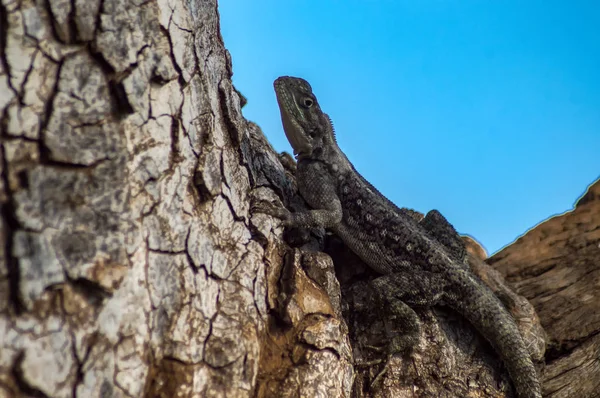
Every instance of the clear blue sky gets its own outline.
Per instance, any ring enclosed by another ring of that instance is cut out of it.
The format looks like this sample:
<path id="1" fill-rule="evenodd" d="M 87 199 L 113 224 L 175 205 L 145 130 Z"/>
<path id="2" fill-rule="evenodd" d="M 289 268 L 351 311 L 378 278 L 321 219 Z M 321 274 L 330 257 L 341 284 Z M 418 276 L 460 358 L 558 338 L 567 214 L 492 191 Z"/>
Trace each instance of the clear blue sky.
<path id="1" fill-rule="evenodd" d="M 396 204 L 423 212 L 438 208 L 459 231 L 479 239 L 491 255 L 542 220 L 571 208 L 586 186 L 600 176 L 600 3 L 592 1 L 476 1 L 412 0 L 408 1 L 220 0 L 221 32 L 233 59 L 234 84 L 249 100 L 243 111 L 245 117 L 259 124 L 277 151 L 291 151 L 281 127 L 281 121 L 271 82 L 280 75 L 302 76 L 311 83 L 323 110 L 332 117 L 340 146 L 360 173 Z"/>

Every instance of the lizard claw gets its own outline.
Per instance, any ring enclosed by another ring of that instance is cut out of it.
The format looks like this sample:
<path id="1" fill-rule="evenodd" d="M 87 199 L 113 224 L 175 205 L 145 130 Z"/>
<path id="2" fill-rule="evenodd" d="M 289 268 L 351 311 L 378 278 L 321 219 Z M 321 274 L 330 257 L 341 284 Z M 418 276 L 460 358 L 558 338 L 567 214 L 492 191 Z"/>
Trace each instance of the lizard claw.
<path id="1" fill-rule="evenodd" d="M 370 385 L 371 389 L 375 389 L 373 388 L 378 385 L 387 372 L 389 368 L 389 362 L 391 358 L 391 354 L 385 361 L 385 363 L 383 367 L 378 373 L 373 380 Z"/>
<path id="2" fill-rule="evenodd" d="M 253 201 L 251 208 L 251 213 L 260 213 L 268 215 L 279 219 L 285 222 L 285 221 L 290 219 L 290 211 L 283 207 L 279 207 L 274 204 L 270 202 L 264 201 Z"/>
<path id="3" fill-rule="evenodd" d="M 393 355 L 389 354 L 386 359 L 377 359 L 369 361 L 363 361 L 355 362 L 354 366 L 361 367 L 368 367 L 384 363 L 383 367 L 377 374 L 373 380 L 370 384 L 370 388 L 373 389 L 381 381 L 383 377 L 387 372 L 389 368 L 389 362 L 392 356 Z M 378 347 L 368 347 L 370 348 L 374 348 L 378 349 Z"/>
<path id="4" fill-rule="evenodd" d="M 356 361 L 354 362 L 354 366 L 359 367 L 369 367 L 380 364 L 385 361 L 382 359 L 374 359 L 376 360 L 364 361 Z"/>
<path id="5" fill-rule="evenodd" d="M 376 346 L 374 345 L 363 345 L 364 348 L 367 348 L 376 352 L 382 352 L 387 351 L 388 347 L 387 345 Z"/>

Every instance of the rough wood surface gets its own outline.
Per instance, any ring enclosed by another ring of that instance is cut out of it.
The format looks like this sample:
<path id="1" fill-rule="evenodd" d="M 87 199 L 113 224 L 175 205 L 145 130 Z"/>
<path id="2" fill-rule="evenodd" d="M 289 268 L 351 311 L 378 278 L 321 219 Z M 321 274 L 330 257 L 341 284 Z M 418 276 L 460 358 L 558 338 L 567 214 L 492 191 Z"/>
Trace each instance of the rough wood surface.
<path id="1" fill-rule="evenodd" d="M 542 324 L 548 335 L 549 345 L 546 355 L 546 367 L 543 373 L 543 380 L 545 396 L 554 398 L 577 397 L 600 397 L 600 389 L 600 287 L 600 180 L 596 180 L 577 202 L 573 210 L 553 217 L 537 225 L 509 246 L 486 261 L 505 275 L 519 293 L 531 301 L 538 313 Z"/>
<path id="2" fill-rule="evenodd" d="M 255 226 L 249 213 L 251 187 L 263 184 L 270 168 L 283 168 L 259 130 L 241 116 L 240 94 L 231 85 L 232 62 L 220 35 L 216 1 L 99 1 L 3 1 L 0 10 L 0 108 L 2 135 L 0 195 L 2 210 L 0 260 L 0 396 L 71 397 L 161 397 L 348 396 L 353 376 L 346 327 L 331 303 L 337 283 L 331 271 L 323 289 L 305 276 L 306 256 L 294 256 L 281 248 L 281 238 L 264 219 Z M 326 256 L 310 262 L 321 273 L 332 265 Z M 284 309 L 287 317 L 274 316 Z"/>
<path id="3" fill-rule="evenodd" d="M 325 231 L 283 231 L 276 220 L 249 211 L 252 199 L 282 200 L 293 210 L 305 206 L 296 194 L 292 158 L 275 153 L 258 127 L 241 116 L 244 100 L 231 83 L 232 61 L 221 39 L 216 1 L 27 0 L 1 0 L 0 11 L 0 237 L 0 397 L 330 397 L 381 396 L 510 397 L 510 383 L 493 351 L 461 318 L 442 310 L 420 312 L 425 324 L 420 352 L 413 358 L 395 358 L 381 389 L 371 389 L 370 382 L 380 366 L 354 367 L 353 360 L 378 358 L 363 343 L 376 343 L 381 336 L 380 319 L 361 288 L 370 276 Z M 577 375 L 565 370 L 579 366 L 591 375 L 597 368 L 593 290 L 567 307 L 581 311 L 581 327 L 550 333 L 557 345 L 545 374 L 547 392 L 559 381 L 567 397 L 581 397 L 587 383 L 565 389 L 565 383 Z M 535 297 L 514 275 L 522 275 L 518 261 L 515 269 L 507 273 L 527 297 L 544 304 L 544 294 Z"/>

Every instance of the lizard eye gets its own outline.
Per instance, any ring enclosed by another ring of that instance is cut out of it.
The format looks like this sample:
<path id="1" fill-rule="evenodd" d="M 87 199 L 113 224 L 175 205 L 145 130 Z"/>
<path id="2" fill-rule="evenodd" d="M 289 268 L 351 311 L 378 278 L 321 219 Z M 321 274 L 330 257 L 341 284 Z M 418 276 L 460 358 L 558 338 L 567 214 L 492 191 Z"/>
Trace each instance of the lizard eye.
<path id="1" fill-rule="evenodd" d="M 303 103 L 303 104 L 306 108 L 310 108 L 314 103 L 314 101 L 310 98 L 306 97 L 308 98 L 304 98 Z"/>

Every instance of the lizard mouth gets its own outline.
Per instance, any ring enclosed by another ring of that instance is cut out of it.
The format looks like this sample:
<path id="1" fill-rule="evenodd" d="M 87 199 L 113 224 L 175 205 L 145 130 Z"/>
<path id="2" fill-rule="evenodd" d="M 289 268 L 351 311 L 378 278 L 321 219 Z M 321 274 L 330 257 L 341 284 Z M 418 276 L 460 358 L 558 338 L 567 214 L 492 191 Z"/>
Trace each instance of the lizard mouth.
<path id="1" fill-rule="evenodd" d="M 276 95 L 280 111 L 283 128 L 286 136 L 296 156 L 310 154 L 312 151 L 312 146 L 309 141 L 303 127 L 293 115 L 300 110 L 294 109 L 295 103 L 292 95 L 283 87 L 276 85 Z"/>

